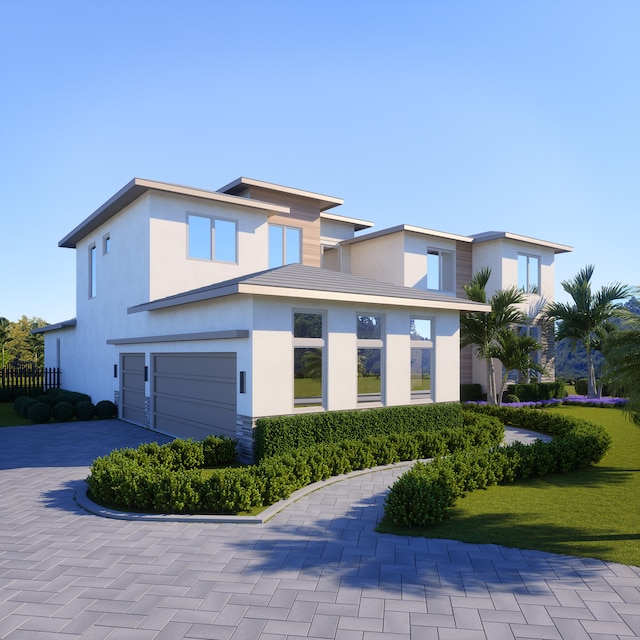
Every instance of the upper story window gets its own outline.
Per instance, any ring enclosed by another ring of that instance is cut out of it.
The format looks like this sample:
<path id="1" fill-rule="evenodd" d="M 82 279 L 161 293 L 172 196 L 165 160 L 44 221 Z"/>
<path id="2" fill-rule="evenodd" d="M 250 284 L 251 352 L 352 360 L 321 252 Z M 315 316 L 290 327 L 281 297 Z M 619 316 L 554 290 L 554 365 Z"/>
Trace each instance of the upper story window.
<path id="1" fill-rule="evenodd" d="M 272 268 L 289 264 L 301 262 L 302 248 L 302 230 L 299 228 L 269 224 L 269 268 Z"/>
<path id="2" fill-rule="evenodd" d="M 97 273 L 97 249 L 95 243 L 89 247 L 89 298 L 93 298 L 96 297 Z"/>
<path id="3" fill-rule="evenodd" d="M 429 248 L 427 252 L 427 289 L 441 291 L 451 292 L 455 290 L 455 261 L 453 252 L 433 248 Z"/>
<path id="4" fill-rule="evenodd" d="M 188 222 L 188 258 L 237 263 L 237 223 L 232 220 L 220 219 L 190 214 L 187 216 Z"/>
<path id="5" fill-rule="evenodd" d="M 110 234 L 106 234 L 103 238 L 103 254 L 109 254 L 111 249 L 111 243 Z"/>
<path id="6" fill-rule="evenodd" d="M 524 254 L 518 254 L 518 288 L 525 293 L 540 293 L 540 285 L 539 281 L 540 275 L 540 258 L 536 256 Z"/>

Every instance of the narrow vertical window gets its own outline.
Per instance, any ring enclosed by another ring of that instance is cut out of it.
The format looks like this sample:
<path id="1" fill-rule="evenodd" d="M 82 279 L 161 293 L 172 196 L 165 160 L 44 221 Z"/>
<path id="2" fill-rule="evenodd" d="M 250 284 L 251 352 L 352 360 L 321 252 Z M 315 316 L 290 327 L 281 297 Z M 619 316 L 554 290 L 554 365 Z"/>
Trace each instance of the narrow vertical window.
<path id="1" fill-rule="evenodd" d="M 411 354 L 411 395 L 413 399 L 427 398 L 431 396 L 432 382 L 432 358 L 433 352 L 432 329 L 432 320 L 427 318 L 412 317 L 410 324 Z"/>
<path id="2" fill-rule="evenodd" d="M 97 255 L 96 246 L 94 243 L 89 249 L 89 297 L 93 299 L 96 295 L 97 275 Z"/>
<path id="3" fill-rule="evenodd" d="M 539 257 L 523 254 L 518 254 L 518 288 L 525 293 L 540 293 L 539 281 L 540 261 Z"/>
<path id="4" fill-rule="evenodd" d="M 294 344 L 294 407 L 324 406 L 324 383 L 323 370 L 324 348 L 323 313 L 304 313 L 294 313 L 294 324 L 293 328 Z"/>
<path id="5" fill-rule="evenodd" d="M 357 315 L 357 349 L 358 403 L 382 402 L 383 384 L 383 320 L 381 316 L 367 315 Z"/>
<path id="6" fill-rule="evenodd" d="M 110 238 L 110 234 L 108 234 L 103 237 L 103 254 L 106 254 L 105 255 L 110 253 L 111 243 Z"/>

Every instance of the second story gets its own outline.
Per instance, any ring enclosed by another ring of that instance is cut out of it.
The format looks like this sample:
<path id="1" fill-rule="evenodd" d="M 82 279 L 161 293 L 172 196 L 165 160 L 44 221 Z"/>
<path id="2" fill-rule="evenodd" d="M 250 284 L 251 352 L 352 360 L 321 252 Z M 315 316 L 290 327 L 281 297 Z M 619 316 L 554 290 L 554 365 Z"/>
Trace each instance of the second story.
<path id="1" fill-rule="evenodd" d="M 108 315 L 124 313 L 133 306 L 292 263 L 333 270 L 448 297 L 466 298 L 463 287 L 478 269 L 489 266 L 493 272 L 488 291 L 518 285 L 531 298 L 553 299 L 554 255 L 571 250 L 568 246 L 504 232 L 490 232 L 467 236 L 402 224 L 375 232 L 371 222 L 338 214 L 334 210 L 344 202 L 339 198 L 242 177 L 214 191 L 135 178 L 60 241 L 59 246 L 77 249 L 77 316 L 99 323 Z"/>

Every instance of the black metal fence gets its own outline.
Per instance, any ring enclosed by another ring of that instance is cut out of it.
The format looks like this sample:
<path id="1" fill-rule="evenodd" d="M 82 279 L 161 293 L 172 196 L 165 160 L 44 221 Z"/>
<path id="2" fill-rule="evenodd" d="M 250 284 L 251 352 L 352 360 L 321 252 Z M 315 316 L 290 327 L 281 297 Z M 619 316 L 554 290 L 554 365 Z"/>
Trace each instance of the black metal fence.
<path id="1" fill-rule="evenodd" d="M 5 367 L 0 369 L 0 388 L 8 389 L 12 390 L 18 388 L 28 391 L 39 389 L 60 388 L 60 368 L 50 368 L 38 367 L 31 365 L 22 365 L 20 366 Z"/>

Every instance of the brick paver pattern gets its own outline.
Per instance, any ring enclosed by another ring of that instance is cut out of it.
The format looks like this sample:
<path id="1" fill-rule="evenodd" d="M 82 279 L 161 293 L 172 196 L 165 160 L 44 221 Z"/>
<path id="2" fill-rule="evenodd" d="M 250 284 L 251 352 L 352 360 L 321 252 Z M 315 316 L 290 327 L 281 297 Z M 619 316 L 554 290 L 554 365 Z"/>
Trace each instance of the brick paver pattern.
<path id="1" fill-rule="evenodd" d="M 92 459 L 115 448 L 169 439 L 120 421 L 0 428 L 0 640 L 45 639 L 173 640 L 188 639 L 235 640 L 335 639 L 340 640 L 500 640 L 525 639 L 604 640 L 640 638 L 640 568 L 587 559 L 444 540 L 382 535 L 373 530 L 382 515 L 386 490 L 403 469 L 386 470 L 345 480 L 305 496 L 263 525 L 168 522 L 138 522 L 103 518 L 83 511 L 73 497 L 82 485 Z"/>

